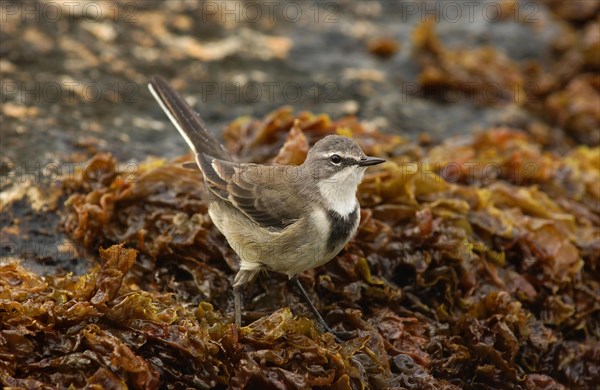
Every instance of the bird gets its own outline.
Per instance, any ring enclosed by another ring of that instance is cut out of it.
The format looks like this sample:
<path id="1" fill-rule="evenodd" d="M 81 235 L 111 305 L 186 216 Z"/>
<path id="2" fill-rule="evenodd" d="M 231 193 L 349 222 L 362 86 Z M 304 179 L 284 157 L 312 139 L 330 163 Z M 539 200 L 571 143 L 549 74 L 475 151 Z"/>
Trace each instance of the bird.
<path id="1" fill-rule="evenodd" d="M 356 194 L 366 168 L 385 162 L 383 158 L 367 156 L 353 139 L 338 135 L 329 135 L 316 142 L 301 165 L 271 165 L 235 162 L 223 146 L 209 132 L 204 122 L 191 106 L 161 76 L 153 76 L 148 85 L 150 92 L 193 152 L 197 166 L 203 175 L 208 195 L 208 212 L 211 220 L 240 258 L 240 266 L 233 282 L 235 325 L 241 326 L 242 287 L 253 280 L 260 271 L 274 271 L 287 275 L 289 280 L 298 290 L 322 329 L 335 335 L 309 297 L 297 276 L 303 272 L 327 263 L 340 252 L 356 233 L 360 220 L 360 207 Z"/>

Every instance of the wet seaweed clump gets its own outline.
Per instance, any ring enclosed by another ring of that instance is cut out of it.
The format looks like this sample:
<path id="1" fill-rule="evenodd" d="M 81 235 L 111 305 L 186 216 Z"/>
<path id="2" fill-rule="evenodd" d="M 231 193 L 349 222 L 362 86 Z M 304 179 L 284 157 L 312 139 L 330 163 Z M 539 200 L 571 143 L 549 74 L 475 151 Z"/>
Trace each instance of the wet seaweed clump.
<path id="1" fill-rule="evenodd" d="M 233 302 L 231 285 L 238 266 L 235 255 L 208 218 L 199 171 L 182 167 L 188 157 L 170 162 L 154 159 L 144 162 L 135 173 L 119 171 L 117 161 L 109 154 L 97 154 L 77 176 L 64 184 L 63 226 L 69 237 L 97 255 L 97 266 L 81 276 L 41 277 L 12 261 L 0 266 L 0 380 L 5 387 L 38 388 L 227 388 L 403 388 L 410 389 L 527 388 L 586 389 L 596 385 L 600 370 L 600 187 L 600 147 L 581 146 L 560 153 L 547 150 L 532 135 L 514 128 L 492 128 L 475 135 L 424 146 L 374 130 L 351 117 L 333 122 L 329 117 L 281 108 L 262 120 L 242 118 L 229 125 L 223 133 L 227 149 L 240 160 L 300 164 L 314 141 L 333 132 L 353 137 L 369 155 L 386 156 L 388 162 L 368 172 L 358 192 L 362 208 L 359 232 L 340 255 L 326 265 L 301 275 L 302 282 L 333 327 L 352 336 L 340 343 L 317 329 L 307 311 L 281 275 L 262 276 L 245 291 L 245 325 L 238 331 L 230 324 Z"/>
<path id="2" fill-rule="evenodd" d="M 561 33 L 553 44 L 554 58 L 543 65 L 537 61 L 516 61 L 494 46 L 448 48 L 443 44 L 436 30 L 437 26 L 433 19 L 426 19 L 415 28 L 412 35 L 412 56 L 421 69 L 417 81 L 427 96 L 450 103 L 463 96 L 482 106 L 498 106 L 514 104 L 548 120 L 549 124 L 559 127 L 561 133 L 552 140 L 554 144 L 564 143 L 564 137 L 593 147 L 600 143 L 600 78 L 598 74 L 600 67 L 600 22 L 597 16 L 599 6 L 593 2 L 576 2 L 571 6 L 565 6 L 565 2 L 548 1 L 557 14 Z M 504 2 L 506 15 L 520 6 L 510 2 Z M 569 23 L 582 23 L 581 29 Z M 578 21 L 576 15 L 582 18 Z M 536 19 L 536 23 L 543 23 Z"/>

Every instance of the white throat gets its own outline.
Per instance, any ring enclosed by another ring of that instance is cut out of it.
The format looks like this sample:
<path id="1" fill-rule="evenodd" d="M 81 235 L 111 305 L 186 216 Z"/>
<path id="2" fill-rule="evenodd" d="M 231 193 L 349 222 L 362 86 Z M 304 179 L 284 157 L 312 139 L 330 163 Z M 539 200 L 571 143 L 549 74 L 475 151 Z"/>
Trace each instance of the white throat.
<path id="1" fill-rule="evenodd" d="M 342 216 L 346 216 L 353 212 L 357 205 L 356 192 L 359 185 L 362 179 L 365 169 L 361 167 L 348 167 L 328 178 L 322 181 L 318 185 L 319 190 L 325 201 L 327 207 L 335 211 Z"/>

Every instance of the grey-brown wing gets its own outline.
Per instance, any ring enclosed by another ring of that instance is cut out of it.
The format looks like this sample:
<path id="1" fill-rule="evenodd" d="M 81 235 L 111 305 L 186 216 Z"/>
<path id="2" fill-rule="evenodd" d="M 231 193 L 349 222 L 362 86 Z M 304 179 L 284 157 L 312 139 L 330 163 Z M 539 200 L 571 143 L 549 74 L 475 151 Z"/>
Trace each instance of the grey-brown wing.
<path id="1" fill-rule="evenodd" d="M 209 189 L 217 196 L 229 202 L 258 224 L 267 229 L 280 230 L 299 219 L 302 215 L 302 206 L 306 201 L 299 192 L 295 180 L 298 176 L 298 167 L 286 166 L 270 166 L 251 164 L 241 164 L 217 159 L 203 154 L 199 159 L 201 168 L 203 172 Z"/>
<path id="2" fill-rule="evenodd" d="M 204 123 L 197 114 L 181 95 L 176 92 L 163 78 L 156 76 L 151 80 L 149 87 L 152 94 L 195 154 L 197 164 L 203 172 L 208 187 L 213 193 L 221 198 L 230 202 L 250 218 L 265 228 L 282 229 L 300 218 L 302 200 L 296 191 L 282 191 L 283 188 L 289 188 L 291 182 L 286 177 L 276 176 L 269 176 L 277 170 L 289 170 L 294 171 L 295 167 L 283 166 L 261 166 L 250 164 L 241 165 L 225 160 L 230 160 L 228 154 L 215 138 L 208 131 Z M 184 166 L 191 167 L 187 162 Z"/>

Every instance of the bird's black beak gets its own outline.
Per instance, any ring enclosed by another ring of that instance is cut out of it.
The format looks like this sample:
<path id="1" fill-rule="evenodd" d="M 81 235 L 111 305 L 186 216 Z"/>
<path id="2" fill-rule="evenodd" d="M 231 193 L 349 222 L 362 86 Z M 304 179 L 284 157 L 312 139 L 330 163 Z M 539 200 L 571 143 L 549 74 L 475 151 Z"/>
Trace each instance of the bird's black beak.
<path id="1" fill-rule="evenodd" d="M 380 158 L 374 157 L 364 157 L 359 161 L 358 165 L 361 166 L 370 166 L 380 164 L 386 161 L 386 160 Z"/>

